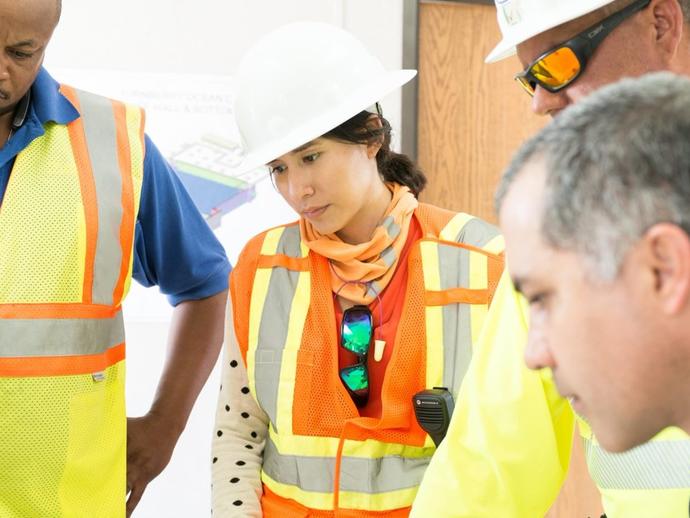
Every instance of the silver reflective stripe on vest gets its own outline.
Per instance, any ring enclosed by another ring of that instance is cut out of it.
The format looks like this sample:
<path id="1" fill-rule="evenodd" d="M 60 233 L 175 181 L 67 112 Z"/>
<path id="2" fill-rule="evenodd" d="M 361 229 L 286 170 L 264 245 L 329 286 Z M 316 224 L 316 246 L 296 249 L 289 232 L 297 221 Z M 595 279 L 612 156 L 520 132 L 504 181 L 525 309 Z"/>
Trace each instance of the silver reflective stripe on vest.
<path id="1" fill-rule="evenodd" d="M 343 456 L 341 460 L 340 491 L 347 491 L 370 494 L 384 493 L 419 486 L 425 470 L 431 457 L 409 458 L 394 456 L 375 458 L 364 458 Z M 287 455 L 281 455 L 269 437 L 264 451 L 262 469 L 270 478 L 280 483 L 299 487 L 305 491 L 327 493 L 332 493 L 334 486 L 335 458 Z"/>
<path id="2" fill-rule="evenodd" d="M 113 346 L 123 343 L 125 338 L 122 317 L 122 313 L 118 311 L 114 317 L 106 319 L 0 319 L 0 357 L 6 358 L 15 357 L 50 356 L 84 355 L 101 354 Z"/>
<path id="3" fill-rule="evenodd" d="M 293 225 L 285 228 L 277 245 L 276 254 L 280 254 L 295 258 L 302 258 L 300 242 L 301 240 L 300 231 L 298 225 Z"/>
<path id="4" fill-rule="evenodd" d="M 609 489 L 657 489 L 690 488 L 690 440 L 666 440 L 651 441 L 624 453 L 611 453 L 604 450 L 590 440 L 584 439 L 586 456 L 590 474 L 595 482 L 600 488 Z"/>
<path id="5" fill-rule="evenodd" d="M 120 266 L 122 262 L 122 253 L 120 241 L 120 229 L 123 215 L 122 202 L 122 178 L 118 157 L 116 127 L 112 102 L 108 99 L 84 91 L 77 91 L 80 103 L 80 112 L 84 127 L 86 142 L 93 170 L 98 210 L 98 235 L 94 265 L 94 276 L 92 296 L 93 303 L 97 304 L 112 305 L 114 292 L 120 273 Z"/>
<path id="6" fill-rule="evenodd" d="M 454 240 L 459 243 L 463 243 L 482 248 L 498 235 L 500 233 L 498 228 L 478 218 L 472 218 L 462 227 Z"/>
<path id="7" fill-rule="evenodd" d="M 470 304 L 450 304 L 443 306 L 443 338 L 444 358 L 443 383 L 453 394 L 457 394 L 471 359 L 472 353 Z M 470 288 L 470 252 L 466 249 L 458 247 L 439 244 L 438 250 L 441 290 L 451 289 L 459 287 Z"/>
<path id="8" fill-rule="evenodd" d="M 280 375 L 283 349 L 285 348 L 292 302 L 294 297 L 300 272 L 292 271 L 276 266 L 272 271 L 259 328 L 257 349 L 255 355 L 255 382 L 257 398 L 260 404 L 269 417 L 274 427 L 277 427 L 277 414 L 278 382 Z M 297 258 L 301 257 L 299 226 L 285 227 L 275 253 Z"/>

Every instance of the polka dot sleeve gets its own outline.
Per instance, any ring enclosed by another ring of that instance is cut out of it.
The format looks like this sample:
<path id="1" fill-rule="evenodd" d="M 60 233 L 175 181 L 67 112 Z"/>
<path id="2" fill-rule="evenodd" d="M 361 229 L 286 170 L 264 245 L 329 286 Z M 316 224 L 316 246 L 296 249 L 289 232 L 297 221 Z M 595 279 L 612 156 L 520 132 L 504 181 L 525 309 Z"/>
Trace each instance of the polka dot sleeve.
<path id="1" fill-rule="evenodd" d="M 249 390 L 247 372 L 239 351 L 232 323 L 232 304 L 229 300 L 226 326 L 221 381 L 212 446 L 212 500 L 213 514 L 214 518 L 239 517 L 262 517 L 260 501 L 262 490 L 260 475 L 262 463 L 262 455 L 268 428 L 268 418 L 256 402 Z"/>

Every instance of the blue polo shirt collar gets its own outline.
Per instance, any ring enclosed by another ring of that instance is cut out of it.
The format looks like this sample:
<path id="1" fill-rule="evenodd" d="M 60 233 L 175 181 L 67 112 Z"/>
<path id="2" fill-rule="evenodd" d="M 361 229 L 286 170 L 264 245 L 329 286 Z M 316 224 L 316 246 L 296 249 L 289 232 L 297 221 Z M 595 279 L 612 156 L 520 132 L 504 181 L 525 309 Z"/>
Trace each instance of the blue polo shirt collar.
<path id="1" fill-rule="evenodd" d="M 78 118 L 80 114 L 70 101 L 59 91 L 59 83 L 52 78 L 45 68 L 41 67 L 32 87 L 32 100 L 30 114 L 32 110 L 37 121 L 42 125 L 52 121 L 59 124 L 67 124 Z"/>
<path id="2" fill-rule="evenodd" d="M 21 127 L 17 129 L 11 139 L 0 151 L 0 168 L 11 167 L 17 154 L 27 147 L 31 142 L 45 133 L 44 126 L 51 122 L 64 125 L 76 120 L 80 115 L 78 111 L 74 106 L 59 90 L 60 86 L 42 66 L 31 88 L 31 100 L 25 121 Z M 4 186 L 0 184 L 0 197 L 4 191 Z M 9 176 L 9 169 L 5 174 Z"/>

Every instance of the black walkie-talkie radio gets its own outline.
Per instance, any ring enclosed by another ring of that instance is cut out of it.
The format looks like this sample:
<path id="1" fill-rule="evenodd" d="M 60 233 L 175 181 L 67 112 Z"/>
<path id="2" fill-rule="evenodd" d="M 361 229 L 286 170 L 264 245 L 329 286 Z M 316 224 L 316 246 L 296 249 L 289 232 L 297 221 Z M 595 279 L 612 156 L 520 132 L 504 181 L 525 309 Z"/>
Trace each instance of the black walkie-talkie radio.
<path id="1" fill-rule="evenodd" d="M 417 421 L 422 429 L 428 433 L 437 447 L 445 436 L 450 422 L 454 407 L 454 402 L 451 392 L 445 387 L 435 387 L 432 389 L 424 390 L 414 394 L 412 401 Z"/>

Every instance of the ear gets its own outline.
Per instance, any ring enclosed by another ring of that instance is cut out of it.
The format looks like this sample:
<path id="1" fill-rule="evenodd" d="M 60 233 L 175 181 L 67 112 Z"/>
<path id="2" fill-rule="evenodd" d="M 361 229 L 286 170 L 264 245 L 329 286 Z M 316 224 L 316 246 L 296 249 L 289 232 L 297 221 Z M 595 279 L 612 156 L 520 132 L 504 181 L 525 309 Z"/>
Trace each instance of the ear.
<path id="1" fill-rule="evenodd" d="M 652 0 L 648 7 L 648 11 L 653 19 L 657 48 L 661 52 L 662 58 L 667 66 L 672 62 L 679 52 L 686 51 L 681 45 L 685 24 L 683 13 L 678 0 Z"/>
<path id="2" fill-rule="evenodd" d="M 383 135 L 381 138 L 367 145 L 367 152 L 368 158 L 375 158 L 383 143 Z M 383 128 L 383 125 L 379 116 L 375 114 L 371 114 L 368 118 L 366 122 L 367 129 L 371 130 L 375 130 Z"/>
<path id="3" fill-rule="evenodd" d="M 653 226 L 647 231 L 642 239 L 642 245 L 647 251 L 646 256 L 655 278 L 654 294 L 664 312 L 669 315 L 675 315 L 687 308 L 690 302 L 690 237 L 679 226 L 669 223 L 660 223 Z"/>

